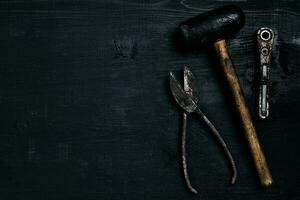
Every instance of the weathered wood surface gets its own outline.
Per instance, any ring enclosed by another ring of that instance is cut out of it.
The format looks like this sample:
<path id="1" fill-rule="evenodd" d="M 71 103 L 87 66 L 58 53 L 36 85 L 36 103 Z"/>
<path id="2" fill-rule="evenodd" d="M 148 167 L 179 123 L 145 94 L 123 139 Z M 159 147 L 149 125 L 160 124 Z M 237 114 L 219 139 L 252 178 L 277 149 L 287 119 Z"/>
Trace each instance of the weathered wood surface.
<path id="1" fill-rule="evenodd" d="M 75 1 L 61 0 L 20 0 L 16 1 L 1 1 L 0 6 L 0 136 L 0 199 L 7 200 L 28 199 L 63 200 L 120 199 L 215 199 L 247 199 L 299 200 L 300 173 L 299 149 L 300 79 L 300 29 L 299 16 L 300 4 L 298 0 L 254 1 L 162 0 L 80 0 Z M 257 65 L 254 31 L 263 26 L 268 26 L 278 33 L 272 67 L 272 90 L 270 119 L 264 121 L 254 120 L 274 179 L 272 188 L 265 190 L 260 188 L 245 139 L 234 117 L 231 105 L 216 65 L 209 58 L 207 49 L 189 52 L 178 49 L 172 40 L 174 31 L 180 22 L 197 14 L 228 3 L 240 5 L 246 13 L 246 25 L 236 37 L 229 41 L 229 47 L 250 109 L 255 112 L 254 75 Z M 180 111 L 171 98 L 167 82 L 169 70 L 179 72 L 184 65 L 189 65 L 198 79 L 201 106 L 226 139 L 236 159 L 239 172 L 237 183 L 233 186 L 229 185 L 230 170 L 220 148 L 202 123 L 195 116 L 188 121 L 188 159 L 192 181 L 200 193 L 196 196 L 189 193 L 184 183 L 180 162 Z"/>

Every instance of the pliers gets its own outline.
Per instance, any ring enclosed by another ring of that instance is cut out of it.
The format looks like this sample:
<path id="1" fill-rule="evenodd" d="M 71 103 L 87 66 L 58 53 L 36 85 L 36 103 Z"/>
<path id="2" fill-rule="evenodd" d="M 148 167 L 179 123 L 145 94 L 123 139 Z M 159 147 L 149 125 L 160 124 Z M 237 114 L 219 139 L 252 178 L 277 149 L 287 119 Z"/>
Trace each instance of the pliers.
<path id="1" fill-rule="evenodd" d="M 184 67 L 184 81 L 183 88 L 179 83 L 174 76 L 174 74 L 170 71 L 170 86 L 172 94 L 176 101 L 184 111 L 183 114 L 182 137 L 181 145 L 182 155 L 182 161 L 184 177 L 188 188 L 192 192 L 196 194 L 198 193 L 196 189 L 192 186 L 190 181 L 187 168 L 186 147 L 186 136 L 187 118 L 187 114 L 194 112 L 200 116 L 208 126 L 213 134 L 215 135 L 218 141 L 221 145 L 231 165 L 233 173 L 231 180 L 231 183 L 234 184 L 236 180 L 237 175 L 237 171 L 236 167 L 235 162 L 225 142 L 221 136 L 218 131 L 208 118 L 202 112 L 197 104 L 198 100 L 197 90 L 195 78 L 191 71 L 188 67 Z"/>

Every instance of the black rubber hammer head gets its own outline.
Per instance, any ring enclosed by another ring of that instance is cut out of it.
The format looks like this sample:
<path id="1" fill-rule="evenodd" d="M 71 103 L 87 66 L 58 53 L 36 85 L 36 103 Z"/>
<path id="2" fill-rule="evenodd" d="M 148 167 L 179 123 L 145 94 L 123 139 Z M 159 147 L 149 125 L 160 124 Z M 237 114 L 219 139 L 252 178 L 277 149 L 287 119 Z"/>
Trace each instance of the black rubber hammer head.
<path id="1" fill-rule="evenodd" d="M 199 15 L 182 23 L 179 27 L 179 34 L 185 45 L 192 45 L 192 46 L 205 44 L 228 38 L 240 30 L 244 25 L 245 21 L 245 17 L 243 11 L 238 7 L 233 5 L 224 6 L 219 8 Z"/>

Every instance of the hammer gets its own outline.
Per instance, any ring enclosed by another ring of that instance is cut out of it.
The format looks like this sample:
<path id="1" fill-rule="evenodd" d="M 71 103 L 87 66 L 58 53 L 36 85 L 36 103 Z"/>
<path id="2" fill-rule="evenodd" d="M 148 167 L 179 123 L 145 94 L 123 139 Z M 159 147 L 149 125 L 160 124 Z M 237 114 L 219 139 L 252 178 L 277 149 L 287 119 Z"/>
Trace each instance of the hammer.
<path id="1" fill-rule="evenodd" d="M 243 11 L 237 6 L 230 5 L 228 6 L 224 6 L 199 15 L 182 23 L 179 27 L 179 33 L 184 43 L 188 46 L 194 46 L 212 44 L 213 48 L 215 51 L 222 70 L 223 74 L 231 92 L 234 102 L 234 104 L 238 112 L 238 116 L 244 131 L 254 162 L 262 186 L 267 187 L 271 185 L 273 181 L 261 146 L 258 139 L 257 134 L 250 115 L 240 84 L 228 51 L 225 39 L 239 31 L 243 26 L 245 22 L 245 17 Z"/>

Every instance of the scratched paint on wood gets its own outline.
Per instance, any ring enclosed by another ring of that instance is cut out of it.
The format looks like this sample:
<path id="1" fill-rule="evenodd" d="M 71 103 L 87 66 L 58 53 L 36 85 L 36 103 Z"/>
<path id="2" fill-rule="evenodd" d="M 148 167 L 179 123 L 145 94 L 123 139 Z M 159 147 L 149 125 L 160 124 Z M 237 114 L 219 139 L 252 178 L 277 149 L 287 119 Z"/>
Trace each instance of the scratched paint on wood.
<path id="1" fill-rule="evenodd" d="M 300 77 L 299 40 L 300 36 L 299 15 L 300 6 L 297 0 L 252 1 L 166 0 L 118 0 L 88 1 L 37 0 L 29 1 L 0 1 L 0 70 L 0 198 L 5 200 L 26 199 L 149 199 L 279 199 L 299 199 L 299 150 L 298 145 L 300 128 L 298 124 Z M 268 190 L 260 189 L 244 138 L 236 122 L 223 83 L 207 48 L 197 51 L 184 51 L 177 48 L 172 36 L 179 23 L 193 16 L 219 6 L 232 3 L 241 6 L 246 14 L 246 26 L 229 41 L 229 48 L 248 103 L 255 112 L 255 72 L 258 66 L 254 31 L 263 26 L 268 26 L 277 33 L 272 61 L 270 119 L 264 122 L 254 119 L 276 184 Z M 186 190 L 180 167 L 180 111 L 171 98 L 167 80 L 169 71 L 179 72 L 185 64 L 189 66 L 197 78 L 200 97 L 199 103 L 227 141 L 236 160 L 239 173 L 236 185 L 230 186 L 228 176 L 230 169 L 219 148 L 203 124 L 193 117 L 188 123 L 188 152 L 191 180 L 198 189 L 199 195 L 194 197 Z"/>

